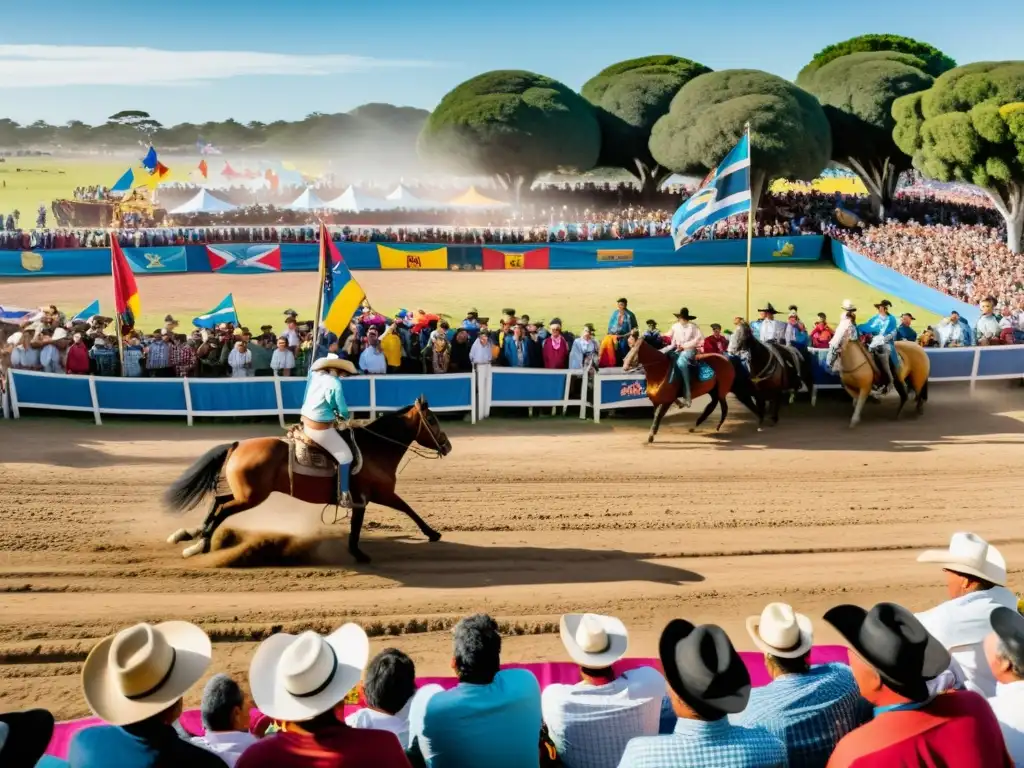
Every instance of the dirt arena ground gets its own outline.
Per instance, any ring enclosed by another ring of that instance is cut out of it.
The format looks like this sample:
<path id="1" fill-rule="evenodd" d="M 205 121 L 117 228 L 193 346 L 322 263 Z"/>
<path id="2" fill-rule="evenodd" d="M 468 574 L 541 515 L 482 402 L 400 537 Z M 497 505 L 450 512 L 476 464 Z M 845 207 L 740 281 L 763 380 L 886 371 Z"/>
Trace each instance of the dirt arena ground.
<path id="1" fill-rule="evenodd" d="M 183 425 L 108 421 L 101 429 L 74 418 L 32 418 L 4 425 L 4 459 L 0 475 L 0 710 L 46 705 L 62 719 L 87 714 L 76 675 L 94 640 L 134 621 L 178 618 L 200 622 L 215 639 L 215 668 L 244 676 L 257 641 L 276 629 L 333 628 L 345 620 L 359 621 L 374 635 L 374 649 L 395 643 L 411 653 L 422 673 L 444 673 L 450 653 L 449 625 L 462 614 L 486 610 L 508 624 L 507 660 L 562 659 L 555 623 L 564 610 L 593 610 L 620 615 L 632 630 L 631 655 L 655 655 L 658 631 L 671 616 L 721 623 L 742 648 L 750 648 L 742 621 L 772 599 L 785 599 L 816 618 L 833 604 L 895 599 L 918 610 L 943 599 L 942 574 L 914 561 L 918 550 L 943 544 L 954 530 L 973 530 L 999 544 L 1011 566 L 1011 587 L 1023 588 L 1024 543 L 1019 508 L 1024 432 L 1024 393 L 1002 385 L 968 400 L 966 390 L 936 387 L 924 419 L 892 422 L 893 402 L 871 408 L 859 430 L 848 430 L 849 403 L 838 398 L 788 409 L 779 428 L 760 434 L 740 415 L 719 435 L 690 435 L 691 413 L 669 418 L 655 447 L 642 446 L 647 420 L 616 418 L 603 423 L 537 419 L 448 426 L 455 452 L 443 462 L 413 461 L 401 476 L 398 491 L 445 536 L 431 545 L 400 514 L 372 506 L 363 547 L 375 562 L 357 568 L 345 553 L 346 528 L 324 529 L 317 509 L 279 497 L 237 519 L 238 527 L 215 553 L 187 561 L 163 539 L 183 523 L 199 524 L 201 510 L 181 519 L 163 514 L 157 500 L 166 485 L 207 448 L 222 441 L 276 432 L 276 425 Z M 836 640 L 819 624 L 819 642 Z"/>

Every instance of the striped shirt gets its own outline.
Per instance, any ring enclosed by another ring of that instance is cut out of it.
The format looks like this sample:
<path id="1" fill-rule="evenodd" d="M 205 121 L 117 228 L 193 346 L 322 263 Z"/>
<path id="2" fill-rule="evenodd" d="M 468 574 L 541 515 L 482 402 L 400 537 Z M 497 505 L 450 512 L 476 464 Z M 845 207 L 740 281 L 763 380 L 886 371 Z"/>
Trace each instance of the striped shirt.
<path id="1" fill-rule="evenodd" d="M 762 728 L 745 728 L 733 725 L 724 718 L 716 721 L 678 720 L 674 734 L 634 738 L 628 743 L 618 768 L 748 768 L 788 768 L 786 749 L 782 742 Z"/>
<path id="2" fill-rule="evenodd" d="M 149 346 L 147 352 L 147 363 L 146 367 L 150 370 L 161 369 L 170 367 L 170 348 L 168 344 L 162 341 L 154 341 Z"/>
<path id="3" fill-rule="evenodd" d="M 143 351 L 141 347 L 135 346 L 129 346 L 124 349 L 123 355 L 124 367 L 124 375 L 128 377 L 141 377 L 142 373 L 142 363 Z"/>

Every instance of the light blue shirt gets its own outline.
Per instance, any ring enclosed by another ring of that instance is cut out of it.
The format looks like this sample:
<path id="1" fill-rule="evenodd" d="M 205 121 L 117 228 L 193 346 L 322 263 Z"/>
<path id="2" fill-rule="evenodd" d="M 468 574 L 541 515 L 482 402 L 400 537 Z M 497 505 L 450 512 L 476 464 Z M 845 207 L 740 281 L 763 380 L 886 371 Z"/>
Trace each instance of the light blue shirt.
<path id="1" fill-rule="evenodd" d="M 865 323 L 858 326 L 858 332 L 865 334 L 870 334 L 875 337 L 882 336 L 887 344 L 894 342 L 898 326 L 898 322 L 894 315 L 887 315 L 883 317 L 881 314 L 876 314 Z"/>
<path id="2" fill-rule="evenodd" d="M 446 691 L 435 685 L 427 686 L 417 692 L 413 700 L 409 720 L 410 741 L 417 744 L 428 768 L 461 768 L 465 766 L 487 766 L 491 768 L 537 768 L 539 764 L 539 739 L 542 720 L 540 686 L 533 674 L 527 670 L 511 669 L 498 672 L 492 683 L 485 685 L 460 683 L 456 688 Z"/>
<path id="3" fill-rule="evenodd" d="M 382 374 L 386 373 L 387 367 L 386 359 L 379 346 L 367 346 L 360 355 L 359 364 L 359 368 L 368 374 Z"/>
<path id="4" fill-rule="evenodd" d="M 341 380 L 328 373 L 313 373 L 309 379 L 301 412 L 301 416 L 323 423 L 333 422 L 337 414 L 343 418 L 349 418 L 349 411 L 344 396 Z"/>

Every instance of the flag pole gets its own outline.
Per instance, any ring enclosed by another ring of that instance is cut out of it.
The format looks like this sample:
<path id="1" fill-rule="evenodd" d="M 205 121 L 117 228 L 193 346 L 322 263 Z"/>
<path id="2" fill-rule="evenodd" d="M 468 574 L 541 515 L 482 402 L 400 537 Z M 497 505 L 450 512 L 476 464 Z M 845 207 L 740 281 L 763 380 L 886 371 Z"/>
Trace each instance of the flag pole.
<path id="1" fill-rule="evenodd" d="M 749 322 L 751 318 L 751 265 L 752 243 L 755 201 L 751 189 L 751 200 L 748 215 L 746 266 L 745 274 L 746 286 L 745 296 L 746 318 Z M 748 157 L 751 161 L 751 165 L 748 169 L 748 188 L 753 177 L 752 168 L 752 145 L 750 137 L 750 124 L 748 120 L 745 126 L 746 139 L 748 144 Z"/>
<path id="2" fill-rule="evenodd" d="M 325 270 L 331 269 L 331 265 L 324 265 L 329 251 L 325 238 L 330 235 L 322 219 L 320 219 L 320 243 L 318 273 L 319 281 L 317 296 L 312 355 L 314 360 L 318 350 L 321 333 L 321 319 L 325 274 Z"/>
<path id="3" fill-rule="evenodd" d="M 117 279 L 115 273 L 113 250 L 112 244 L 110 249 L 111 257 L 112 283 L 114 303 L 115 327 L 121 378 L 126 375 L 124 363 L 124 352 L 122 332 L 122 318 L 117 309 Z M 116 236 L 116 230 L 108 230 L 108 234 L 111 239 L 111 244 Z"/>

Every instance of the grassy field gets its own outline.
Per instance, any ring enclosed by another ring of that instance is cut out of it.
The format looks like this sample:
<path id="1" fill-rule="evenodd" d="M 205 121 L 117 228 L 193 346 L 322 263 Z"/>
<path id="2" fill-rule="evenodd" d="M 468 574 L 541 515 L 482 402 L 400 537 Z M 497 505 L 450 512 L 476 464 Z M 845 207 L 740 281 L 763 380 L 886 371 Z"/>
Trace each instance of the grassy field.
<path id="1" fill-rule="evenodd" d="M 651 317 L 666 329 L 681 306 L 687 306 L 705 331 L 712 321 L 729 328 L 733 317 L 744 313 L 745 270 L 739 267 L 674 267 L 559 271 L 440 272 L 390 271 L 359 272 L 355 273 L 375 308 L 389 315 L 399 308 L 424 309 L 461 319 L 471 306 L 490 318 L 499 318 L 502 308 L 509 307 L 547 321 L 557 314 L 570 329 L 591 321 L 602 330 L 619 296 L 626 296 L 641 323 Z M 229 291 L 233 293 L 241 321 L 254 329 L 267 322 L 279 327 L 284 309 L 291 307 L 307 318 L 314 314 L 317 288 L 315 272 L 235 276 L 206 274 L 149 276 L 139 279 L 143 329 L 157 328 L 169 312 L 188 326 L 191 318 L 213 308 Z M 881 298 L 876 290 L 827 264 L 757 266 L 751 274 L 753 310 L 770 300 L 783 314 L 790 303 L 798 305 L 802 319 L 811 325 L 817 312 L 824 311 L 834 323 L 838 319 L 840 302 L 847 297 L 856 302 L 864 314 Z M 112 312 L 110 277 L 26 278 L 0 281 L 0 304 L 35 306 L 53 302 L 70 315 L 99 297 L 104 313 Z M 918 326 L 938 320 L 936 316 L 890 295 L 897 312 L 910 311 L 918 318 Z"/>

